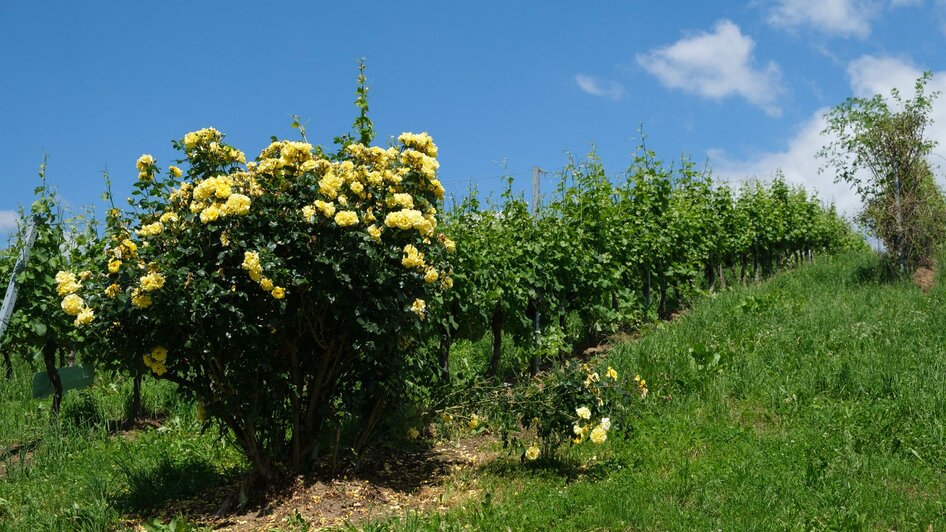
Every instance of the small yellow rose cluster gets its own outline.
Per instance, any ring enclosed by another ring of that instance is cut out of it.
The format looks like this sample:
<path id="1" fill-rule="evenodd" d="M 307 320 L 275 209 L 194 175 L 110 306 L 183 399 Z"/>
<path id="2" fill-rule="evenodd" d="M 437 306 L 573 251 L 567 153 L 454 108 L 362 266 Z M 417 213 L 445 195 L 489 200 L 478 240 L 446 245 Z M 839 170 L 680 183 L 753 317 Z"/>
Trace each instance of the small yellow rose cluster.
<path id="1" fill-rule="evenodd" d="M 282 141 L 274 143 L 260 154 L 260 164 L 252 169 L 273 175 L 296 175 L 300 172 L 314 174 L 317 179 L 319 198 L 311 204 L 301 207 L 302 218 L 311 223 L 315 223 L 317 213 L 336 222 L 338 226 L 349 227 L 364 221 L 367 231 L 374 241 L 380 241 L 382 229 L 375 225 L 374 209 L 386 211 L 383 217 L 384 226 L 404 230 L 417 230 L 423 237 L 432 237 L 437 224 L 436 210 L 430 201 L 410 194 L 403 180 L 414 172 L 422 177 L 419 183 L 421 190 L 433 190 L 437 199 L 442 198 L 442 185 L 433 178 L 439 165 L 436 160 L 437 149 L 428 134 L 406 134 L 400 137 L 405 149 L 370 147 L 359 144 L 351 144 L 345 149 L 353 159 L 337 162 L 313 157 L 309 144 Z M 336 209 L 343 210 L 336 215 Z"/>
<path id="2" fill-rule="evenodd" d="M 411 311 L 413 312 L 422 320 L 426 317 L 426 304 L 424 300 L 419 298 L 414 300 L 411 307 Z"/>
<path id="3" fill-rule="evenodd" d="M 164 229 L 164 224 L 160 221 L 152 223 L 143 225 L 140 229 L 136 230 L 136 235 L 143 237 L 147 237 L 154 236 L 160 234 Z M 167 214 L 173 214 L 172 212 Z"/>
<path id="4" fill-rule="evenodd" d="M 426 266 L 423 253 L 419 252 L 417 248 L 411 244 L 407 244 L 403 249 L 404 255 L 402 259 L 402 265 L 407 268 L 412 269 L 424 269 Z"/>
<path id="5" fill-rule="evenodd" d="M 150 292 L 160 289 L 164 286 L 165 282 L 164 276 L 158 272 L 149 272 L 147 275 L 140 277 L 140 286 L 143 291 Z"/>
<path id="6" fill-rule="evenodd" d="M 77 292 L 81 287 L 75 274 L 71 272 L 60 271 L 56 274 L 55 279 L 57 286 L 57 294 L 61 297 Z"/>
<path id="7" fill-rule="evenodd" d="M 144 309 L 150 307 L 152 303 L 152 299 L 151 296 L 144 292 L 139 288 L 135 288 L 131 294 L 131 302 L 133 306 L 140 309 Z"/>
<path id="8" fill-rule="evenodd" d="M 212 177 L 199 182 L 193 189 L 193 200 L 190 204 L 189 208 L 192 213 L 199 213 L 201 222 L 206 224 L 231 215 L 242 216 L 249 212 L 252 202 L 249 196 L 232 190 L 237 184 L 232 176 L 221 175 L 216 177 Z"/>
<path id="9" fill-rule="evenodd" d="M 200 152 L 220 161 L 227 163 L 246 163 L 246 155 L 241 151 L 235 148 L 220 143 L 223 139 L 223 134 L 211 127 L 192 132 L 184 135 L 184 151 L 188 156 L 193 158 Z M 172 169 L 173 177 L 180 177 L 180 175 L 175 175 Z"/>
<path id="10" fill-rule="evenodd" d="M 183 142 L 186 152 L 190 152 L 197 149 L 208 146 L 211 142 L 218 142 L 222 140 L 223 136 L 219 131 L 211 127 L 188 133 L 183 137 Z"/>
<path id="11" fill-rule="evenodd" d="M 167 370 L 166 365 L 167 356 L 168 352 L 166 348 L 162 346 L 155 346 L 149 354 L 144 354 L 143 359 L 145 366 L 152 370 L 155 375 L 160 376 L 164 375 Z"/>
<path id="12" fill-rule="evenodd" d="M 387 227 L 403 230 L 407 230 L 416 229 L 422 236 L 429 237 L 433 234 L 436 225 L 436 220 L 433 213 L 425 215 L 418 210 L 409 208 L 403 208 L 403 209 L 389 213 L 385 217 L 384 222 Z"/>
<path id="13" fill-rule="evenodd" d="M 445 235 L 441 233 L 438 235 L 438 239 L 444 247 L 448 253 L 454 253 L 456 250 L 456 246 L 455 242 Z"/>
<path id="14" fill-rule="evenodd" d="M 337 225 L 341 227 L 345 227 L 352 226 L 358 224 L 359 220 L 357 214 L 353 211 L 345 210 L 347 211 L 340 211 L 335 215 L 334 220 Z"/>
<path id="15" fill-rule="evenodd" d="M 642 379 L 639 374 L 634 376 L 634 382 L 637 384 L 638 392 L 643 400 L 646 398 L 649 392 L 648 388 L 646 386 L 646 380 Z"/>
<path id="16" fill-rule="evenodd" d="M 258 169 L 263 173 L 272 173 L 284 169 L 292 169 L 306 171 L 312 171 L 317 165 L 312 153 L 313 147 L 310 143 L 283 140 L 272 143 L 260 153 Z"/>
<path id="17" fill-rule="evenodd" d="M 68 315 L 76 317 L 74 324 L 76 326 L 86 325 L 94 319 L 94 312 L 92 308 L 87 305 L 83 298 L 75 293 L 81 288 L 78 280 L 86 280 L 91 277 L 91 272 L 81 272 L 78 278 L 74 273 L 70 272 L 61 271 L 56 274 L 55 278 L 57 285 L 57 294 L 63 298 L 61 305 L 62 310 Z"/>
<path id="18" fill-rule="evenodd" d="M 211 127 L 186 134 L 183 139 L 183 143 L 185 150 L 189 157 L 194 157 L 197 152 L 204 152 L 219 160 L 231 163 L 246 163 L 246 158 L 243 152 L 232 147 L 221 144 L 223 136 L 219 131 Z"/>
<path id="19" fill-rule="evenodd" d="M 587 407 L 580 407 L 576 409 L 576 413 L 578 420 L 573 426 L 574 437 L 571 442 L 576 445 L 581 444 L 586 438 L 596 444 L 602 444 L 607 438 L 607 434 L 611 427 L 611 421 L 608 417 L 601 418 L 600 423 L 594 426 L 590 423 L 582 423 L 591 419 L 591 410 Z"/>
<path id="20" fill-rule="evenodd" d="M 241 266 L 248 274 L 251 279 L 259 284 L 264 291 L 270 293 L 274 299 L 280 300 L 284 298 L 286 293 L 285 289 L 279 286 L 275 286 L 271 279 L 264 277 L 259 255 L 257 252 L 249 251 L 244 252 L 244 260 Z"/>
<path id="21" fill-rule="evenodd" d="M 417 150 L 431 157 L 438 157 L 438 149 L 431 136 L 426 132 L 416 134 L 409 132 L 404 132 L 398 137 L 398 141 L 407 147 Z"/>
<path id="22" fill-rule="evenodd" d="M 136 162 L 136 167 L 139 171 L 138 178 L 143 181 L 151 181 L 156 170 L 154 157 L 149 154 L 143 154 Z"/>
<path id="23" fill-rule="evenodd" d="M 116 273 L 121 265 L 123 260 L 128 260 L 137 257 L 138 247 L 136 243 L 125 237 L 118 245 L 111 248 L 108 253 L 118 261 L 114 271 L 111 270 L 112 267 L 111 262 L 109 268 L 111 273 Z"/>

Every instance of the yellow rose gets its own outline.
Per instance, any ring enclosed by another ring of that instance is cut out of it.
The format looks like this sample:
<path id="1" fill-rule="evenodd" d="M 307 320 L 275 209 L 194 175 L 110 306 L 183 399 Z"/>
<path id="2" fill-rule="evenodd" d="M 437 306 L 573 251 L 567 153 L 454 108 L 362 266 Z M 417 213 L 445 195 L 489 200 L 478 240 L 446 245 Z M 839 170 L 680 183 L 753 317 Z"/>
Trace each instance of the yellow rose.
<path id="1" fill-rule="evenodd" d="M 144 237 L 153 236 L 161 233 L 164 229 L 163 225 L 160 221 L 150 224 L 146 224 L 136 231 L 137 235 Z"/>
<path id="2" fill-rule="evenodd" d="M 207 223 L 212 222 L 218 219 L 220 215 L 220 211 L 215 204 L 212 204 L 207 207 L 201 211 L 200 218 L 201 223 Z"/>
<path id="3" fill-rule="evenodd" d="M 357 214 L 353 211 L 339 211 L 335 216 L 334 220 L 337 225 L 341 227 L 346 227 L 358 224 L 358 218 Z"/>
<path id="4" fill-rule="evenodd" d="M 169 166 L 169 171 L 172 176 L 176 178 L 180 178 L 182 175 L 182 170 L 176 166 Z"/>
<path id="5" fill-rule="evenodd" d="M 367 229 L 368 234 L 376 241 L 380 241 L 382 232 L 380 228 L 375 225 L 370 225 Z"/>
<path id="6" fill-rule="evenodd" d="M 157 272 L 152 272 L 140 278 L 140 283 L 141 289 L 147 292 L 155 291 L 163 287 L 165 283 L 165 279 L 163 275 Z"/>
<path id="7" fill-rule="evenodd" d="M 233 194 L 229 196 L 225 205 L 225 209 L 228 213 L 238 215 L 244 215 L 249 212 L 251 204 L 251 200 L 249 197 L 242 194 Z"/>
<path id="8" fill-rule="evenodd" d="M 117 296 L 120 291 L 120 286 L 116 284 L 112 284 L 105 289 L 105 295 L 109 298 L 113 298 Z"/>
<path id="9" fill-rule="evenodd" d="M 131 302 L 133 306 L 140 309 L 144 309 L 149 307 L 152 303 L 151 297 L 147 294 L 143 294 L 140 289 L 135 288 L 131 295 Z"/>
<path id="10" fill-rule="evenodd" d="M 166 348 L 162 346 L 157 346 L 152 349 L 151 355 L 150 353 L 152 359 L 157 362 L 162 363 L 166 362 L 168 352 Z"/>
<path id="11" fill-rule="evenodd" d="M 425 282 L 432 283 L 438 280 L 439 275 L 436 269 L 432 268 L 427 268 L 424 278 Z"/>
<path id="12" fill-rule="evenodd" d="M 525 458 L 530 461 L 534 461 L 539 457 L 540 453 L 539 448 L 532 444 L 525 452 Z"/>
<path id="13" fill-rule="evenodd" d="M 591 414 L 590 410 L 586 407 L 580 407 L 576 409 L 576 413 L 578 417 L 585 420 L 590 419 L 591 415 Z"/>
<path id="14" fill-rule="evenodd" d="M 92 309 L 88 307 L 84 307 L 78 314 L 74 323 L 76 327 L 84 325 L 90 323 L 94 318 L 94 313 Z"/>
<path id="15" fill-rule="evenodd" d="M 273 288 L 271 293 L 273 298 L 280 300 L 284 298 L 285 296 L 285 289 L 277 286 Z"/>
<path id="16" fill-rule="evenodd" d="M 424 319 L 426 312 L 426 304 L 424 300 L 420 299 L 414 299 L 416 300 L 412 303 L 411 310 L 413 312 L 422 319 Z"/>
<path id="17" fill-rule="evenodd" d="M 260 286 L 264 291 L 269 292 L 273 290 L 274 289 L 274 285 L 272 281 L 268 278 L 262 278 L 260 281 Z"/>
<path id="18" fill-rule="evenodd" d="M 84 300 L 80 297 L 74 294 L 70 294 L 65 297 L 61 303 L 61 307 L 68 315 L 77 316 L 85 306 Z"/>
<path id="19" fill-rule="evenodd" d="M 80 286 L 79 284 L 73 281 L 69 281 L 64 283 L 60 283 L 57 287 L 57 293 L 60 297 L 75 293 L 79 290 Z"/>
<path id="20" fill-rule="evenodd" d="M 108 269 L 110 273 L 117 273 L 122 264 L 121 260 L 114 259 L 114 260 L 109 261 L 108 265 Z"/>
<path id="21" fill-rule="evenodd" d="M 304 219 L 311 223 L 313 220 L 316 211 L 315 207 L 309 205 L 305 205 L 301 210 Z"/>
<path id="22" fill-rule="evenodd" d="M 148 170 L 152 166 L 153 166 L 155 161 L 153 157 L 149 154 L 143 154 L 136 162 L 136 167 L 138 170 L 143 172 Z"/>
<path id="23" fill-rule="evenodd" d="M 607 431 L 603 429 L 603 427 L 599 426 L 592 430 L 590 438 L 592 442 L 596 444 L 600 444 L 604 442 L 607 438 Z"/>
<path id="24" fill-rule="evenodd" d="M 424 259 L 424 255 L 418 251 L 416 247 L 408 243 L 403 249 L 405 255 L 402 259 L 402 265 L 407 268 L 422 268 L 426 265 Z"/>

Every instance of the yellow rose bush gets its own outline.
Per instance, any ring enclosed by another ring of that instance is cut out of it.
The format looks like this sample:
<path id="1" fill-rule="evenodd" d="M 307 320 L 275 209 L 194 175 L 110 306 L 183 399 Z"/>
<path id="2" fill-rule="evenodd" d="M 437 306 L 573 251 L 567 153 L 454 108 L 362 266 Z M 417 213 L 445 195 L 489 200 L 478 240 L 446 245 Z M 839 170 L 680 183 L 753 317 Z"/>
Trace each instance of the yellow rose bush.
<path id="1" fill-rule="evenodd" d="M 570 448 L 606 445 L 611 435 L 629 430 L 632 417 L 647 399 L 646 382 L 638 375 L 632 379 L 624 376 L 604 361 L 577 363 L 568 362 L 539 374 L 528 382 L 518 386 L 486 387 L 468 396 L 465 404 L 456 404 L 450 410 L 470 412 L 459 417 L 463 430 L 475 433 L 489 431 L 498 435 L 506 448 L 519 452 L 523 462 L 536 461 L 540 456 L 546 459 L 555 459 L 563 446 Z M 451 431 L 452 414 L 444 413 L 442 417 L 445 427 Z"/>
<path id="2" fill-rule="evenodd" d="M 249 163 L 243 152 L 227 144 L 222 132 L 208 128 L 189 133 L 174 144 L 184 155 L 165 173 L 154 158 L 139 158 L 137 170 L 145 176 L 137 180 L 133 200 L 136 214 L 129 220 L 110 216 L 108 242 L 90 281 L 66 296 L 82 298 L 82 304 L 62 299 L 63 315 L 91 308 L 97 353 L 104 353 L 102 364 L 130 366 L 178 384 L 181 393 L 198 400 L 206 415 L 233 436 L 260 477 L 271 479 L 281 471 L 304 472 L 323 453 L 337 445 L 360 452 L 408 386 L 428 386 L 433 373 L 418 346 L 446 287 L 437 281 L 448 273 L 446 239 L 438 230 L 443 188 L 437 179 L 437 148 L 428 134 L 407 133 L 389 147 L 371 146 L 363 128 L 361 142 L 343 136 L 336 154 L 302 141 L 275 140 Z M 72 291 L 72 277 L 66 272 L 62 285 Z"/>

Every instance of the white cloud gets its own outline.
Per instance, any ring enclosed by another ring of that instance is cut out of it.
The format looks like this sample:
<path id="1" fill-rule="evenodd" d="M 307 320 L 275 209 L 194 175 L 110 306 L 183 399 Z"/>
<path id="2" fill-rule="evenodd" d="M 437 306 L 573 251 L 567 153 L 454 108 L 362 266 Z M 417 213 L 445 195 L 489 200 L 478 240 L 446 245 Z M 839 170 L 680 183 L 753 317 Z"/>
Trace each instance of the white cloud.
<path id="1" fill-rule="evenodd" d="M 756 67 L 753 52 L 756 42 L 750 37 L 742 34 L 739 27 L 728 19 L 717 22 L 712 32 L 704 32 L 682 39 L 671 45 L 637 55 L 637 62 L 669 88 L 679 89 L 708 98 L 720 100 L 729 96 L 740 96 L 774 116 L 780 115 L 781 111 L 776 102 L 782 91 L 780 83 L 780 70 L 773 61 L 762 67 Z"/>
<path id="2" fill-rule="evenodd" d="M 865 55 L 849 63 L 847 69 L 851 87 L 855 96 L 862 97 L 868 97 L 878 94 L 888 94 L 892 88 L 897 88 L 904 97 L 911 96 L 915 82 L 922 72 L 911 60 L 887 56 L 879 57 Z"/>
<path id="3" fill-rule="evenodd" d="M 776 27 L 789 30 L 794 30 L 807 26 L 827 34 L 849 37 L 867 38 L 871 31 L 871 21 L 878 13 L 880 7 L 876 0 L 779 0 L 769 14 L 767 22 Z M 912 0 L 893 0 L 894 5 L 904 5 Z"/>
<path id="4" fill-rule="evenodd" d="M 581 90 L 592 95 L 618 100 L 624 96 L 624 89 L 623 85 L 615 81 L 605 80 L 582 74 L 576 74 L 574 78 L 576 83 Z"/>
<path id="5" fill-rule="evenodd" d="M 923 0 L 891 0 L 891 7 L 895 8 L 899 7 L 918 6 L 922 5 Z"/>
<path id="6" fill-rule="evenodd" d="M 847 184 L 833 182 L 834 177 L 830 170 L 819 176 L 818 170 L 822 162 L 814 156 L 830 139 L 821 135 L 826 123 L 823 117 L 828 108 L 821 108 L 800 126 L 784 148 L 779 151 L 761 153 L 743 160 L 729 158 L 723 150 L 709 150 L 707 154 L 716 174 L 732 180 L 740 180 L 751 176 L 764 177 L 771 176 L 780 168 L 788 181 L 803 185 L 810 190 L 817 190 L 822 199 L 836 202 L 840 211 L 852 215 L 860 209 L 861 202 Z M 877 94 L 889 95 L 891 89 L 897 87 L 905 99 L 913 98 L 913 85 L 922 71 L 906 58 L 863 56 L 849 64 L 847 69 L 852 93 L 856 96 L 867 97 Z M 936 100 L 932 113 L 933 123 L 927 131 L 927 136 L 939 143 L 930 162 L 941 167 L 946 161 L 946 101 Z M 946 91 L 946 72 L 936 73 L 927 88 L 927 94 L 936 91 Z M 942 184 L 942 169 L 938 173 Z"/>
<path id="7" fill-rule="evenodd" d="M 17 223 L 19 218 L 18 215 L 15 211 L 5 210 L 0 210 L 0 233 L 4 233 L 13 232 L 17 227 Z"/>
<path id="8" fill-rule="evenodd" d="M 808 191 L 816 191 L 822 200 L 835 203 L 841 213 L 854 214 L 860 208 L 860 201 L 847 184 L 837 184 L 833 182 L 833 175 L 818 173 L 821 161 L 814 156 L 826 142 L 821 133 L 826 124 L 822 117 L 827 108 L 822 108 L 796 130 L 795 135 L 783 150 L 759 154 L 746 160 L 731 160 L 722 150 L 710 150 L 707 154 L 716 175 L 732 181 L 739 181 L 748 177 L 769 178 L 780 169 L 788 182 L 803 185 Z"/>

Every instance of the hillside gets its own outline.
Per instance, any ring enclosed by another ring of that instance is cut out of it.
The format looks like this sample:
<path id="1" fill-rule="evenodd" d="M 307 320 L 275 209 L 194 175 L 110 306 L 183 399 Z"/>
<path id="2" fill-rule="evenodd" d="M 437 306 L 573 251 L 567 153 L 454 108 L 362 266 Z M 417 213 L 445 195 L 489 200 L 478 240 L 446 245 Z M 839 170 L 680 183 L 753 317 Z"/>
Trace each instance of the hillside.
<path id="1" fill-rule="evenodd" d="M 872 256 L 857 254 L 828 259 L 779 275 L 759 287 L 733 290 L 701 303 L 684 316 L 614 348 L 608 356 L 619 370 L 638 371 L 648 379 L 652 394 L 628 436 L 612 441 L 609 451 L 523 469 L 493 463 L 474 473 L 479 491 L 467 504 L 440 515 L 413 515 L 403 520 L 377 524 L 378 528 L 451 529 L 638 529 L 940 529 L 946 524 L 946 447 L 943 440 L 946 415 L 946 316 L 942 285 L 925 294 L 907 282 L 879 283 Z M 691 365 L 691 358 L 711 361 L 703 370 Z"/>

